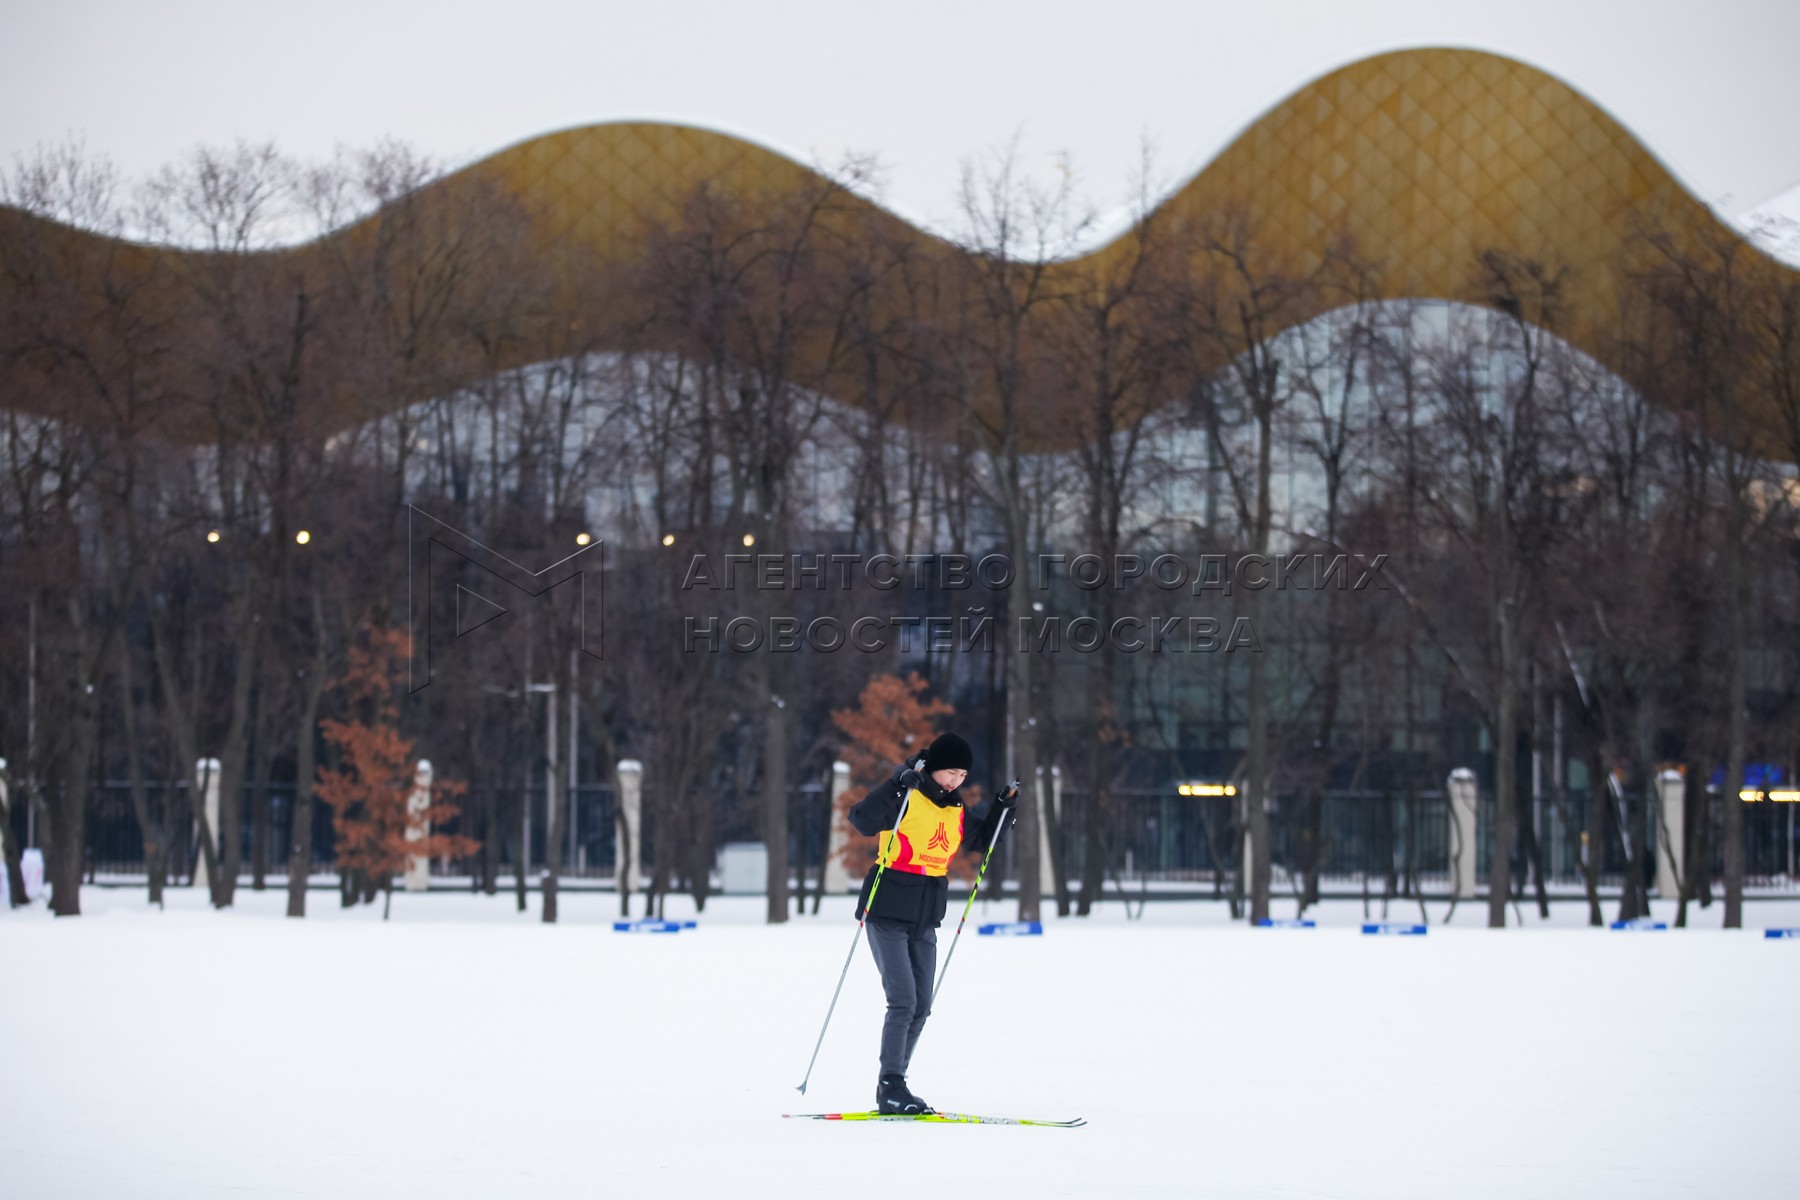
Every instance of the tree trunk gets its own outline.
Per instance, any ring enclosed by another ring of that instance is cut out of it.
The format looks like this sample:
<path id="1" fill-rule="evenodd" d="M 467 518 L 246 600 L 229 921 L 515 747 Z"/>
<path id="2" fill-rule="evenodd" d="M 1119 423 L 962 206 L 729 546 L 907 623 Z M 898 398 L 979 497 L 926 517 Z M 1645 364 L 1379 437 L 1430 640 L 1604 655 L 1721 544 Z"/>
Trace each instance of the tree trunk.
<path id="1" fill-rule="evenodd" d="M 799 852 L 792 866 L 796 887 L 794 898 L 794 916 L 804 916 L 809 887 L 809 856 L 807 852 L 808 843 L 809 815 L 806 805 L 802 804 L 791 813 L 792 818 L 797 818 L 794 840 Z M 694 878 L 692 885 L 696 893 L 697 904 L 703 904 L 706 887 L 707 868 L 701 855 L 695 854 L 694 859 Z"/>
<path id="2" fill-rule="evenodd" d="M 1543 696 L 1537 669 L 1534 664 L 1531 677 L 1531 735 L 1532 777 L 1530 818 L 1522 823 L 1528 845 L 1526 850 L 1533 874 L 1535 896 L 1541 920 L 1548 920 L 1549 914 L 1542 834 L 1543 735 L 1545 727 Z"/>
<path id="3" fill-rule="evenodd" d="M 529 852 L 529 808 L 530 804 L 529 771 L 528 766 L 519 792 L 517 820 L 511 819 L 515 814 L 509 813 L 508 825 L 512 828 L 508 838 L 515 848 L 514 858 L 515 870 L 514 874 L 516 911 L 523 913 L 527 910 L 527 859 Z"/>
<path id="4" fill-rule="evenodd" d="M 1269 744 L 1270 702 L 1267 656 L 1259 647 L 1250 651 L 1247 709 L 1246 792 L 1246 833 L 1251 839 L 1249 894 L 1249 918 L 1252 924 L 1269 918 L 1271 866 L 1269 791 L 1273 773 Z M 1272 518 L 1272 461 L 1274 396 L 1266 394 L 1255 396 L 1258 430 L 1255 513 L 1252 528 L 1252 551 L 1266 557 L 1269 547 Z M 1265 626 L 1266 588 L 1250 590 L 1246 613 L 1253 629 Z"/>
<path id="5" fill-rule="evenodd" d="M 1548 901 L 1542 853 L 1542 844 L 1537 831 L 1535 818 L 1537 810 L 1534 805 L 1530 816 L 1519 821 L 1521 848 L 1527 866 L 1531 872 L 1535 899 L 1541 920 L 1547 920 L 1549 916 Z"/>
<path id="6" fill-rule="evenodd" d="M 558 889 L 563 833 L 564 785 L 561 777 L 557 731 L 557 698 L 566 691 L 566 678 L 563 686 L 546 694 L 546 839 L 543 870 L 541 876 L 541 920 L 545 923 L 556 923 L 558 915 Z M 555 675 L 554 665 L 550 674 Z"/>
<path id="7" fill-rule="evenodd" d="M 1635 823 L 1623 785 L 1612 787 L 1609 779 L 1608 802 L 1613 808 L 1624 859 L 1619 900 L 1618 920 L 1634 919 L 1641 915 L 1638 896 L 1639 876 L 1635 838 Z"/>
<path id="8" fill-rule="evenodd" d="M 1250 920 L 1253 924 L 1270 916 L 1271 857 L 1268 789 L 1272 774 L 1269 751 L 1270 696 L 1266 657 L 1260 650 L 1251 650 L 1247 704 L 1247 747 L 1245 765 L 1245 834 L 1250 840 L 1250 860 L 1247 886 Z M 1262 589 L 1249 592 L 1248 615 L 1253 627 L 1261 625 L 1264 605 Z"/>
<path id="9" fill-rule="evenodd" d="M 149 903 L 161 908 L 163 904 L 164 868 L 166 833 L 156 814 L 151 811 L 145 785 L 136 713 L 132 664 L 129 644 L 121 639 L 119 650 L 119 674 L 122 719 L 132 803 L 139 824 L 144 853 Z"/>
<path id="10" fill-rule="evenodd" d="M 1722 927 L 1739 929 L 1742 925 L 1743 886 L 1746 867 L 1741 792 L 1744 786 L 1747 732 L 1747 627 L 1744 582 L 1745 572 L 1740 532 L 1743 522 L 1734 520 L 1734 527 L 1727 531 L 1727 635 L 1728 639 L 1727 734 L 1727 765 L 1721 825 L 1724 905 Z M 1736 493 L 1729 499 L 1735 514 L 1744 501 Z"/>
<path id="11" fill-rule="evenodd" d="M 325 677 L 328 660 L 322 639 L 324 635 L 321 627 L 317 636 L 321 638 L 306 676 L 300 714 L 296 729 L 296 780 L 291 821 L 287 887 L 287 917 L 302 918 L 306 915 L 306 897 L 313 856 L 312 831 L 314 812 L 313 789 L 316 771 L 316 729 L 319 705 L 326 685 Z M 322 625 L 321 610 L 315 598 L 315 624 Z"/>
<path id="12" fill-rule="evenodd" d="M 1044 826 L 1040 835 L 1048 839 L 1051 850 L 1051 862 L 1054 873 L 1053 890 L 1058 916 L 1063 917 L 1070 915 L 1071 903 L 1066 857 L 1066 845 L 1061 814 L 1055 802 L 1058 793 L 1054 781 L 1057 768 L 1053 765 L 1051 772 L 1053 777 L 1050 794 L 1043 797 Z"/>
<path id="13" fill-rule="evenodd" d="M 80 915 L 80 889 L 85 867 L 85 824 L 88 793 L 91 789 L 95 718 L 93 697 L 84 694 L 77 699 L 75 717 L 70 723 L 62 766 L 60 785 L 52 795 L 47 860 L 49 878 L 52 887 L 51 910 L 57 916 Z"/>
<path id="14" fill-rule="evenodd" d="M 1031 693 L 1032 670 L 1030 653 L 1015 644 L 1008 658 L 1008 683 L 1006 699 L 1015 775 L 1020 781 L 1021 792 L 1018 805 L 1017 834 L 1013 844 L 1017 873 L 1018 921 L 1031 922 L 1040 920 L 1041 895 L 1039 798 L 1037 783 L 1036 719 L 1032 714 Z M 1088 900 L 1084 883 L 1083 902 Z M 1090 845 L 1089 854 L 1098 852 Z M 996 887 L 996 899 L 1000 894 L 1000 887 Z"/>
<path id="15" fill-rule="evenodd" d="M 257 699 L 256 729 L 252 763 L 253 783 L 251 793 L 252 817 L 252 886 L 255 891 L 264 891 L 269 867 L 272 817 L 269 794 L 274 755 L 269 744 L 272 723 L 271 681 L 266 681 Z"/>
<path id="16" fill-rule="evenodd" d="M 217 831 L 208 823 L 204 798 L 205 782 L 198 773 L 199 746 L 194 722 L 185 699 L 180 692 L 172 638 L 168 630 L 158 619 L 156 605 L 148 605 L 152 647 L 159 687 L 164 728 L 173 744 L 175 754 L 187 784 L 187 810 L 179 823 L 171 819 L 171 830 L 178 829 L 183 833 L 170 839 L 178 846 L 190 887 L 196 885 L 200 866 L 204 864 L 211 885 L 218 877 Z M 188 828 L 198 829 L 197 861 L 187 864 Z M 199 669 L 197 660 L 194 668 L 195 688 L 199 687 Z"/>
<path id="17" fill-rule="evenodd" d="M 1490 842 L 1488 924 L 1489 928 L 1505 928 L 1506 906 L 1511 894 L 1517 735 L 1514 678 L 1514 637 L 1512 608 L 1508 600 L 1502 599 L 1497 610 L 1497 627 L 1499 646 L 1499 668 L 1495 748 L 1495 820 Z"/>
<path id="18" fill-rule="evenodd" d="M 1342 691 L 1342 651 L 1344 638 L 1341 630 L 1339 592 L 1335 589 L 1325 592 L 1326 618 L 1325 650 L 1326 658 L 1322 673 L 1318 763 L 1319 776 L 1316 787 L 1299 816 L 1303 885 L 1299 908 L 1300 913 L 1319 903 L 1324 852 L 1326 795 L 1330 787 L 1336 722 Z M 1326 535 L 1336 544 L 1337 526 L 1335 495 L 1333 490 L 1327 521 Z M 1388 878 L 1394 877 L 1391 841 L 1388 856 Z"/>
<path id="19" fill-rule="evenodd" d="M 762 786 L 763 832 L 767 855 L 767 923 L 782 923 L 787 920 L 789 863 L 788 850 L 788 715 L 785 700 L 771 695 L 767 712 Z"/>
<path id="20" fill-rule="evenodd" d="M 479 807 L 483 840 L 480 858 L 480 873 L 479 886 L 482 893 L 491 896 L 496 895 L 499 875 L 499 854 L 504 839 L 500 821 L 499 791 L 492 788 L 483 788 L 480 794 Z"/>
<path id="21" fill-rule="evenodd" d="M 1090 750 L 1090 784 L 1084 814 L 1083 830 L 1085 847 L 1078 915 L 1087 916 L 1103 890 L 1103 872 L 1110 858 L 1108 818 L 1111 807 L 1107 793 L 1111 776 L 1110 749 L 1115 733 L 1116 653 L 1107 650 L 1089 668 L 1097 674 L 1089 701 L 1093 715 L 1093 733 Z M 1113 629 L 1115 604 L 1113 589 L 1107 586 L 1094 597 L 1101 630 Z M 1066 871 L 1059 871 L 1057 893 L 1059 913 L 1067 914 Z M 1107 562 L 1116 562 L 1117 538 L 1103 539 L 1103 545 L 1110 542 L 1105 557 Z"/>
<path id="22" fill-rule="evenodd" d="M 822 900 L 825 890 L 826 873 L 831 857 L 831 828 L 836 816 L 832 793 L 833 771 L 828 767 L 825 773 L 821 815 L 822 819 L 821 828 L 822 845 L 819 876 L 813 893 L 811 913 L 815 916 L 820 915 Z"/>
<path id="23" fill-rule="evenodd" d="M 1621 894 L 1619 920 L 1632 920 L 1649 915 L 1647 870 L 1651 865 L 1648 820 L 1654 802 L 1655 772 L 1650 767 L 1652 747 L 1648 701 L 1640 696 L 1635 715 L 1636 745 L 1634 753 L 1641 775 L 1644 794 L 1637 799 L 1635 812 L 1627 797 L 1638 791 L 1621 789 L 1617 795 L 1620 811 L 1622 840 L 1625 845 L 1627 864 Z"/>
<path id="24" fill-rule="evenodd" d="M 248 598 L 243 602 L 244 616 L 237 622 L 236 643 L 238 651 L 232 696 L 232 713 L 224 746 L 220 749 L 219 871 L 211 877 L 214 906 L 227 908 L 233 903 L 238 874 L 242 864 L 242 827 L 245 766 L 251 724 L 252 696 L 260 661 L 261 614 L 257 605 Z"/>
<path id="25" fill-rule="evenodd" d="M 1096 737 L 1091 761 L 1090 784 L 1083 808 L 1083 841 L 1082 884 L 1076 911 L 1079 916 L 1088 916 L 1102 889 L 1105 863 L 1108 852 L 1106 824 L 1105 784 L 1107 764 L 1106 746 Z"/>
<path id="26" fill-rule="evenodd" d="M 8 904 L 11 909 L 27 904 L 21 865 L 22 851 L 12 824 L 10 805 L 12 801 L 9 779 L 5 786 L 0 786 L 0 850 L 4 855 L 8 884 Z"/>
<path id="27" fill-rule="evenodd" d="M 1597 749 L 1589 754 L 1590 774 L 1588 826 L 1584 847 L 1587 869 L 1585 877 L 1586 891 L 1589 908 L 1589 925 L 1597 927 L 1604 925 L 1604 917 L 1601 911 L 1598 886 L 1604 863 L 1604 848 L 1607 836 L 1607 815 L 1611 806 L 1606 790 L 1608 786 L 1603 757 Z"/>
<path id="28" fill-rule="evenodd" d="M 70 596 L 68 603 L 76 650 L 75 678 L 68 690 L 71 706 L 62 759 L 60 787 L 51 802 L 47 867 L 53 889 L 51 911 L 58 916 L 80 915 L 80 889 L 85 867 L 85 826 L 99 719 L 100 696 L 96 680 L 102 676 L 99 668 L 110 633 L 101 639 L 102 649 L 97 654 L 78 594 Z"/>

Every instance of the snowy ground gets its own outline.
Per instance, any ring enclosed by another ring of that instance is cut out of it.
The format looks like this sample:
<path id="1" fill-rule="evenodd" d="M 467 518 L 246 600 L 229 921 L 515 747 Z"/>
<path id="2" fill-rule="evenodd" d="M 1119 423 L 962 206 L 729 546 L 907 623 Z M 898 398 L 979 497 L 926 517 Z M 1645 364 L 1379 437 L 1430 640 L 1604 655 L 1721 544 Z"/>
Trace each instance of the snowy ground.
<path id="1" fill-rule="evenodd" d="M 1091 1121 L 1078 1130 L 794 1122 L 779 1113 L 869 1107 L 881 1002 L 872 963 L 860 948 L 807 1097 L 794 1093 L 854 928 L 846 901 L 779 928 L 760 925 L 761 899 L 715 899 L 695 930 L 668 937 L 611 933 L 612 895 L 565 895 L 565 923 L 547 928 L 505 896 L 397 895 L 391 922 L 315 891 L 308 921 L 282 920 L 280 894 L 243 893 L 236 911 L 213 914 L 184 889 L 158 914 L 134 891 L 86 890 L 83 919 L 55 922 L 40 910 L 0 916 L 0 1193 L 10 1197 L 455 1197 L 1072 1196 L 1095 1197 L 1748 1197 L 1800 1195 L 1790 1124 L 1800 1076 L 1792 1006 L 1800 992 L 1800 941 L 1765 941 L 1761 926 L 1800 925 L 1800 900 L 1747 904 L 1748 931 L 1721 932 L 1715 905 L 1693 930 L 1644 933 L 1584 930 L 1580 905 L 1557 905 L 1551 928 L 1489 933 L 1469 907 L 1422 939 L 1360 936 L 1361 904 L 1334 902 L 1316 931 L 1232 927 L 1222 905 L 1159 903 L 1128 924 L 1115 901 L 1093 920 L 1052 922 L 1040 940 L 965 937 L 910 1073 L 916 1090 L 944 1109 Z"/>

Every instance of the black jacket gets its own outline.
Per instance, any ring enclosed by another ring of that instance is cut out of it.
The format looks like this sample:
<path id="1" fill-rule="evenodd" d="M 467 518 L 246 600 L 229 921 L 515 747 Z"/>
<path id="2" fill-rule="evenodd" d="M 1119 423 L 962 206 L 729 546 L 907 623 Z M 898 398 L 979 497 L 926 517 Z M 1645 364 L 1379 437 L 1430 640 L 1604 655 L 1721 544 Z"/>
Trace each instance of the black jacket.
<path id="1" fill-rule="evenodd" d="M 902 922 L 920 930 L 940 924 L 947 911 L 948 877 L 917 874 L 895 870 L 882 871 L 873 909 L 868 911 L 868 900 L 880 864 L 872 864 L 860 890 L 855 916 L 861 920 L 867 910 L 870 918 Z M 891 778 L 875 787 L 848 813 L 851 824 L 863 835 L 876 836 L 895 827 L 907 789 L 898 781 L 904 765 Z M 960 850 L 984 856 L 1007 816 L 1005 808 L 990 801 L 983 817 L 975 820 L 972 808 L 967 816 Z M 946 793 L 930 776 L 921 776 L 919 791 L 926 800 L 942 808 L 965 807 L 962 793 L 968 786 Z"/>

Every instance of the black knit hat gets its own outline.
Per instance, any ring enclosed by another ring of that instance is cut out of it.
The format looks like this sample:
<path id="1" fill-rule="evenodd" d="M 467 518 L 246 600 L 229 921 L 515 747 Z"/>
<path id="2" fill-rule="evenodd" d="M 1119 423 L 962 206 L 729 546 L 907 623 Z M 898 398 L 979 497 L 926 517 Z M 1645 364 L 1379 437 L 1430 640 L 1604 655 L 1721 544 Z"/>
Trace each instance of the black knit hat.
<path id="1" fill-rule="evenodd" d="M 956 770 L 971 771 L 973 762 L 972 750 L 966 741 L 954 733 L 944 733 L 937 737 L 925 751 L 925 774 L 940 770 Z"/>

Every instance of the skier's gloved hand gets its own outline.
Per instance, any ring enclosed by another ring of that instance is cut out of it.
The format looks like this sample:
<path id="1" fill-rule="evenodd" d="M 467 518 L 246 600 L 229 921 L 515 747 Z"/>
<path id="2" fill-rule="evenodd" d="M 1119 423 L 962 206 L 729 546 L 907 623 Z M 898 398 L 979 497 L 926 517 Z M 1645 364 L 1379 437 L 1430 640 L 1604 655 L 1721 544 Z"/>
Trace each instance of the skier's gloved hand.
<path id="1" fill-rule="evenodd" d="M 1019 816 L 1019 781 L 1015 779 L 994 795 L 994 803 L 997 814 L 997 821 L 995 829 L 995 836 L 1016 823 Z"/>
<path id="2" fill-rule="evenodd" d="M 918 769 L 924 761 L 920 759 L 902 763 L 896 770 L 893 780 L 900 794 L 904 795 L 907 790 L 921 789 L 922 781 Z"/>

